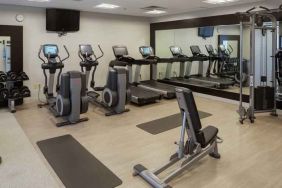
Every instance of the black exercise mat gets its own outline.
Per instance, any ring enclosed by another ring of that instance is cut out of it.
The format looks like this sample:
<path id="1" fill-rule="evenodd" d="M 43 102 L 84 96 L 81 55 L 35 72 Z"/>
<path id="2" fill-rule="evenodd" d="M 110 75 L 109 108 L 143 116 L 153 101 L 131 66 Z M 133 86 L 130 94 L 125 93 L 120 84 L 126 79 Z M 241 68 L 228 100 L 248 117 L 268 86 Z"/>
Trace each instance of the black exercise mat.
<path id="1" fill-rule="evenodd" d="M 37 144 L 45 157 L 56 173 L 60 179 L 67 188 L 113 188 L 118 186 L 122 184 L 122 181 L 112 172 L 97 159 L 89 152 L 76 140 L 70 135 L 66 135 L 37 142 Z"/>
<path id="2" fill-rule="evenodd" d="M 159 119 L 144 123 L 137 125 L 137 127 L 151 134 L 156 135 L 163 132 L 176 128 L 182 125 L 182 117 L 180 113 L 179 113 L 177 114 L 176 114 Z M 199 115 L 201 119 L 204 118 L 211 116 L 213 114 L 211 114 L 204 112 L 199 111 Z"/>

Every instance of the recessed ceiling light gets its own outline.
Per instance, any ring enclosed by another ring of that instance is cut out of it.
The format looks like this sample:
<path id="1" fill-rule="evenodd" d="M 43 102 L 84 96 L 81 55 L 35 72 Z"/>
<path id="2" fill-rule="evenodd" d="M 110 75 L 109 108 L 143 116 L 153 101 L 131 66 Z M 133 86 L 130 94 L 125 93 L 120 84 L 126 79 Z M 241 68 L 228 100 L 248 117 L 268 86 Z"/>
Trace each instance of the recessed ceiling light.
<path id="1" fill-rule="evenodd" d="M 240 0 L 206 0 L 202 2 L 205 2 L 203 3 L 216 4 L 221 4 L 235 2 Z"/>
<path id="2" fill-rule="evenodd" d="M 163 10 L 151 10 L 144 13 L 151 14 L 163 14 L 167 12 Z"/>
<path id="3" fill-rule="evenodd" d="M 121 6 L 110 4 L 109 4 L 104 3 L 100 4 L 94 7 L 98 8 L 107 9 L 113 9 L 118 8 Z"/>
<path id="4" fill-rule="evenodd" d="M 51 0 L 27 0 L 30 2 L 49 2 Z"/>

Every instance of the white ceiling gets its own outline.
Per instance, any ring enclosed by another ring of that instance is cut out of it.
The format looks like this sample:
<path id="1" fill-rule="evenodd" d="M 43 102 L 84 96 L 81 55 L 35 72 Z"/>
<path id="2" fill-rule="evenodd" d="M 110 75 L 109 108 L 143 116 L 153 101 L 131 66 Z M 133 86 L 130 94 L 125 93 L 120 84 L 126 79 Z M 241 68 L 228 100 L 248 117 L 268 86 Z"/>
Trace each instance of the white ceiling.
<path id="1" fill-rule="evenodd" d="M 204 0 L 50 0 L 50 2 L 38 3 L 40 2 L 31 2 L 27 0 L 0 0 L 0 4 L 15 5 L 19 5 L 37 7 L 45 7 L 60 8 L 75 9 L 83 11 L 98 12 L 117 14 L 129 15 L 138 16 L 158 16 L 160 15 L 149 15 L 144 13 L 145 11 L 140 9 L 149 6 L 159 6 L 167 8 L 167 13 L 160 16 L 167 15 L 176 14 L 194 11 L 221 6 L 229 6 L 237 4 L 251 3 L 263 1 L 261 0 L 240 0 L 236 2 L 219 5 L 214 5 L 201 2 Z M 121 7 L 113 10 L 108 10 L 93 8 L 100 3 L 106 3 L 118 5 Z"/>

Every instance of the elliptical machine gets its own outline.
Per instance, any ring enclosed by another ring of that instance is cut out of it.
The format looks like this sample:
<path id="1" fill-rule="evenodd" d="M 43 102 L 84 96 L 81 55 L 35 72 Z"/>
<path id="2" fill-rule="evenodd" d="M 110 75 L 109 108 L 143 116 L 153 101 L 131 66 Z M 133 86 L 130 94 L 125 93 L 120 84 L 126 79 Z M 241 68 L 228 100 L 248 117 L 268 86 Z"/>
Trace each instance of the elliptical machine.
<path id="1" fill-rule="evenodd" d="M 43 62 L 42 67 L 45 80 L 44 90 L 43 91 L 46 97 L 46 103 L 40 104 L 38 105 L 40 108 L 48 104 L 50 110 L 54 115 L 56 117 L 63 117 L 67 120 L 56 124 L 57 127 L 73 124 L 79 123 L 84 121 L 88 121 L 88 118 L 80 118 L 80 114 L 86 113 L 88 110 L 88 102 L 85 90 L 86 88 L 86 75 L 77 71 L 70 71 L 61 75 L 64 66 L 63 62 L 69 58 L 69 53 L 65 45 L 64 47 L 67 54 L 67 57 L 63 59 L 60 58 L 58 46 L 54 44 L 46 44 L 41 46 L 38 55 L 39 59 Z M 59 68 L 59 72 L 57 78 L 56 90 L 58 93 L 56 97 L 53 95 L 55 74 Z M 44 56 L 47 60 L 47 63 L 41 56 L 41 52 L 43 52 Z M 47 76 L 46 70 L 49 70 L 49 79 Z"/>
<path id="2" fill-rule="evenodd" d="M 89 101 L 97 105 L 104 107 L 108 112 L 104 115 L 109 116 L 119 114 L 130 111 L 124 106 L 130 101 L 131 97 L 131 92 L 129 88 L 128 75 L 128 71 L 126 67 L 126 63 L 121 61 L 117 61 L 115 60 L 110 62 L 106 86 L 102 87 L 95 87 L 95 74 L 99 63 L 98 61 L 104 54 L 100 46 L 98 46 L 101 52 L 101 56 L 97 57 L 94 52 L 92 46 L 88 44 L 84 45 L 80 44 L 79 47 L 79 52 L 78 54 L 81 60 L 80 64 L 81 68 L 81 71 L 86 73 L 86 82 L 88 85 L 90 74 L 91 76 L 90 87 L 94 90 L 86 92 L 89 100 Z M 102 92 L 102 100 L 98 100 L 100 95 L 98 92 Z"/>

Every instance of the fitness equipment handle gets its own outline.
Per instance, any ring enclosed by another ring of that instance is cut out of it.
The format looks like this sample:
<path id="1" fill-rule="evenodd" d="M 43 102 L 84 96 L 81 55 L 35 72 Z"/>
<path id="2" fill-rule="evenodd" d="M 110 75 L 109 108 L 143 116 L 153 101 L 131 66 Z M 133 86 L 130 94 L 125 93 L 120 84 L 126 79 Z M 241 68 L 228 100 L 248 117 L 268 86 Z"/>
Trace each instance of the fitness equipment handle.
<path id="1" fill-rule="evenodd" d="M 262 6 L 260 6 L 258 7 L 267 11 L 271 12 L 271 10 L 266 7 Z"/>
<path id="2" fill-rule="evenodd" d="M 40 60 L 44 63 L 46 63 L 42 57 L 41 56 L 41 52 L 43 48 L 43 45 L 41 45 L 38 52 L 38 56 Z"/>
<path id="3" fill-rule="evenodd" d="M 103 57 L 104 55 L 104 53 L 100 45 L 98 45 L 99 51 L 100 49 L 101 55 L 98 57 L 96 57 L 96 61 Z"/>
<path id="4" fill-rule="evenodd" d="M 246 13 L 250 13 L 252 11 L 256 9 L 256 7 L 254 7 L 246 11 Z"/>
<path id="5" fill-rule="evenodd" d="M 82 62 L 83 62 L 83 59 L 81 55 L 81 51 L 79 49 L 78 51 L 78 55 Z"/>
<path id="6" fill-rule="evenodd" d="M 66 46 L 64 44 L 63 46 L 67 54 L 67 57 L 61 60 L 61 62 L 63 62 L 68 59 L 69 59 L 70 55 L 68 50 Z"/>

